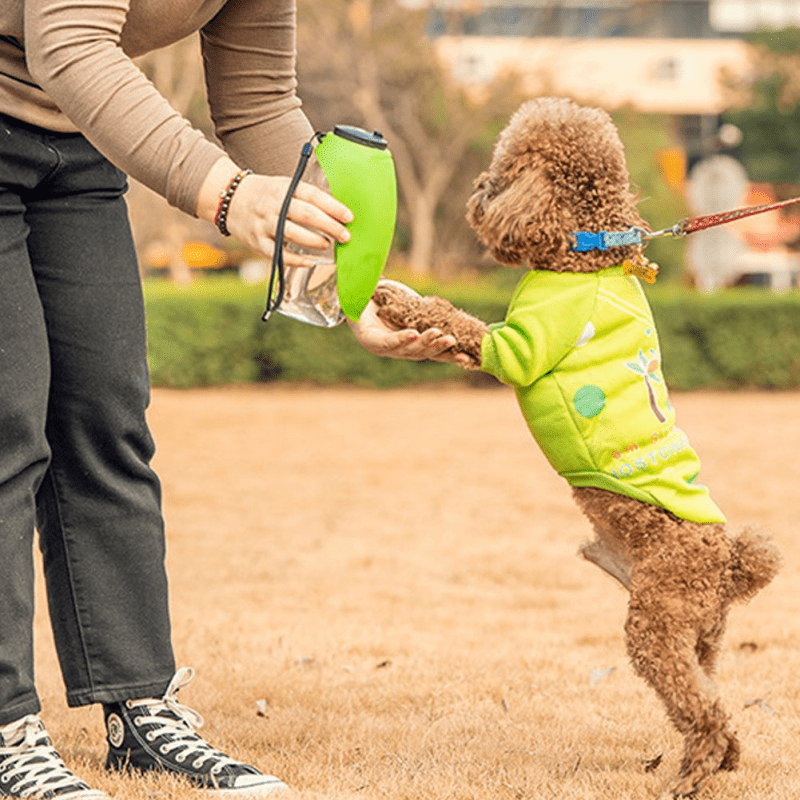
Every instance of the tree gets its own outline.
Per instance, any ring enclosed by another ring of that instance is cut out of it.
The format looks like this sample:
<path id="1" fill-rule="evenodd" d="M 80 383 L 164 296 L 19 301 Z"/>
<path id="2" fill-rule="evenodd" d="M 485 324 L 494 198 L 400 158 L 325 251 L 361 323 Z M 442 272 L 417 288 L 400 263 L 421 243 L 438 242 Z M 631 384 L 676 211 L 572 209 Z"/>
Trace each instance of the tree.
<path id="1" fill-rule="evenodd" d="M 206 223 L 192 218 L 170 205 L 157 194 L 141 184 L 131 180 L 131 189 L 128 199 L 132 224 L 139 252 L 146 258 L 148 253 L 155 249 L 166 257 L 171 278 L 176 282 L 186 283 L 191 280 L 189 269 L 182 255 L 182 248 L 188 239 L 203 238 L 213 229 Z M 177 111 L 191 120 L 194 125 L 209 135 L 211 128 L 204 91 L 204 82 L 201 58 L 196 37 L 191 37 L 166 48 L 154 51 L 137 59 L 137 64 L 156 87 Z"/>
<path id="2" fill-rule="evenodd" d="M 742 131 L 743 137 L 738 155 L 753 180 L 766 182 L 795 184 L 800 182 L 800 76 L 800 28 L 791 28 L 781 31 L 755 34 L 750 38 L 757 52 L 752 79 L 748 83 L 731 84 L 736 108 L 723 115 L 724 121 L 734 124 Z"/>
<path id="3" fill-rule="evenodd" d="M 394 0 L 332 0 L 323 4 L 300 1 L 299 64 L 301 75 L 301 92 L 310 109 L 319 109 L 321 118 L 335 125 L 346 111 L 355 114 L 362 126 L 380 130 L 389 141 L 397 171 L 403 216 L 408 224 L 408 265 L 413 274 L 424 275 L 433 268 L 437 241 L 437 217 L 446 194 L 471 147 L 487 126 L 505 119 L 518 102 L 511 78 L 487 91 L 482 98 L 471 97 L 458 87 L 438 60 L 433 43 L 424 34 L 424 14 L 400 7 Z"/>

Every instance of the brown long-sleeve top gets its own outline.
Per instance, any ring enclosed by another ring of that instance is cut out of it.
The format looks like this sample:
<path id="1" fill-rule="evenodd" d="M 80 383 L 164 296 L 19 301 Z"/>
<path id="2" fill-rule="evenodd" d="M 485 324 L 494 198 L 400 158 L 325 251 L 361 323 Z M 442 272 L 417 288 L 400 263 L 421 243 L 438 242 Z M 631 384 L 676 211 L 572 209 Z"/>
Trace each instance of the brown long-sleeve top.
<path id="1" fill-rule="evenodd" d="M 131 59 L 200 31 L 209 105 L 216 132 L 226 152 L 235 162 L 265 174 L 288 174 L 294 168 L 302 143 L 314 133 L 295 94 L 296 17 L 294 0 L 0 0 L 0 113 L 54 131 L 82 131 L 111 161 L 185 211 L 194 214 L 200 187 L 211 167 L 225 153 L 171 107 Z"/>

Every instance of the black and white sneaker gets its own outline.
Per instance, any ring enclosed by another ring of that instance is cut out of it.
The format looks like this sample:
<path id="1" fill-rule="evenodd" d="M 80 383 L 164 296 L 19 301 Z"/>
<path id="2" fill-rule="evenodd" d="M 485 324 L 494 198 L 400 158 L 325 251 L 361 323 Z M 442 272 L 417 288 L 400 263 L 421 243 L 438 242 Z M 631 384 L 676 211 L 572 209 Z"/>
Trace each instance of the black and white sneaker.
<path id="1" fill-rule="evenodd" d="M 23 800 L 110 800 L 105 793 L 92 789 L 69 770 L 54 748 L 42 722 L 37 715 L 28 715 L 0 728 L 0 798 L 11 798 Z"/>
<path id="2" fill-rule="evenodd" d="M 256 798 L 288 791 L 288 787 L 276 777 L 263 774 L 254 767 L 237 761 L 214 748 L 198 735 L 197 731 L 203 724 L 202 717 L 194 710 L 177 702 L 177 692 L 191 680 L 194 672 L 189 668 L 182 668 L 174 676 L 162 698 L 140 699 L 105 705 L 105 716 L 109 750 L 105 767 L 122 771 L 137 771 L 160 770 L 184 776 L 197 786 L 228 796 Z"/>

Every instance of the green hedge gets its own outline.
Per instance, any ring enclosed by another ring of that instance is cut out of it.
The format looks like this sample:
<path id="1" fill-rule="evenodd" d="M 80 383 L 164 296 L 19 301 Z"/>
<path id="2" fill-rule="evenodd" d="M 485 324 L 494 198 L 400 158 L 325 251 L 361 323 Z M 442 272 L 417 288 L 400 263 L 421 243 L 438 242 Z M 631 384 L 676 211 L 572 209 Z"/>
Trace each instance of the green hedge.
<path id="1" fill-rule="evenodd" d="M 460 380 L 473 383 L 493 382 L 489 377 L 464 372 L 451 365 L 380 358 L 365 351 L 355 341 L 346 324 L 326 331 L 275 315 L 263 324 L 263 288 L 227 279 L 203 279 L 186 288 L 162 282 L 145 283 L 152 385 L 178 388 L 268 380 L 386 387 L 433 381 Z M 653 287 L 648 292 L 660 334 L 664 371 L 672 388 L 683 390 L 703 388 L 725 389 L 751 387 L 783 389 L 800 387 L 800 293 L 776 294 L 761 290 L 733 290 L 707 295 L 666 287 Z M 418 285 L 420 291 L 441 293 L 466 310 L 488 321 L 502 320 L 512 287 L 505 277 L 501 280 L 451 286 Z"/>
<path id="2" fill-rule="evenodd" d="M 755 388 L 786 389 L 800 387 L 800 294 L 795 292 L 783 295 L 761 290 L 742 289 L 726 291 L 707 296 L 685 291 L 653 292 L 650 298 L 661 340 L 663 366 L 666 378 L 672 387 L 678 389 L 713 388 Z"/>
<path id="3" fill-rule="evenodd" d="M 272 380 L 315 383 L 320 385 L 346 383 L 368 386 L 387 387 L 435 380 L 462 379 L 462 371 L 455 366 L 380 358 L 358 346 L 346 323 L 332 329 L 323 329 L 297 322 L 275 313 L 266 324 L 261 319 L 264 309 L 264 288 L 226 279 L 205 279 L 187 287 L 176 287 L 163 282 L 145 282 L 145 299 L 148 322 L 148 346 L 152 385 L 177 388 Z"/>

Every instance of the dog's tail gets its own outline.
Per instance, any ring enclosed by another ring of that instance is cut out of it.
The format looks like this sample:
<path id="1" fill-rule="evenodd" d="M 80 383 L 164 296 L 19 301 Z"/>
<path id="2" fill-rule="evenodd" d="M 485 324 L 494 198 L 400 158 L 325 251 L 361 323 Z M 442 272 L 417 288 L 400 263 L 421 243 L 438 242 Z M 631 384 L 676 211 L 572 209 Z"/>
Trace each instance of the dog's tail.
<path id="1" fill-rule="evenodd" d="M 775 577 L 781 566 L 781 554 L 768 535 L 752 527 L 746 527 L 733 540 L 729 579 L 727 590 L 731 600 L 745 602 L 749 600 Z"/>

